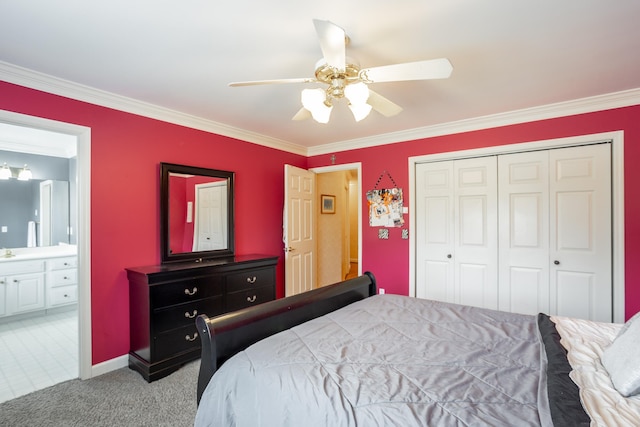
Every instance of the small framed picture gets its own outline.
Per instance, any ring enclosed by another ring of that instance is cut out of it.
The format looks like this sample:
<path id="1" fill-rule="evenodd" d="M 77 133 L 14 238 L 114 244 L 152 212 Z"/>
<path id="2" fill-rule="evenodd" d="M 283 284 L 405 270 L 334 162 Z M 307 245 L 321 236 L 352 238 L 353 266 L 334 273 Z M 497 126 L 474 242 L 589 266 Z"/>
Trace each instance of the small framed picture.
<path id="1" fill-rule="evenodd" d="M 321 195 L 321 213 L 324 214 L 334 214 L 335 212 L 335 196 L 331 195 Z"/>

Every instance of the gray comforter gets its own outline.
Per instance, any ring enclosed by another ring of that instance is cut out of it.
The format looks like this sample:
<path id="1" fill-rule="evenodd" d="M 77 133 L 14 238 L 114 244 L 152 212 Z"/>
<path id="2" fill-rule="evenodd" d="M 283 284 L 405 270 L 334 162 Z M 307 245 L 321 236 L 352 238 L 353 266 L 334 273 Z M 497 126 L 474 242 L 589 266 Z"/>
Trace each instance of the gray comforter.
<path id="1" fill-rule="evenodd" d="M 535 317 L 501 312 L 393 295 L 379 295 L 366 299 L 263 340 L 231 358 L 216 372 L 203 395 L 196 418 L 196 426 L 293 426 L 544 426 L 551 425 L 545 380 L 546 358 L 540 341 Z"/>

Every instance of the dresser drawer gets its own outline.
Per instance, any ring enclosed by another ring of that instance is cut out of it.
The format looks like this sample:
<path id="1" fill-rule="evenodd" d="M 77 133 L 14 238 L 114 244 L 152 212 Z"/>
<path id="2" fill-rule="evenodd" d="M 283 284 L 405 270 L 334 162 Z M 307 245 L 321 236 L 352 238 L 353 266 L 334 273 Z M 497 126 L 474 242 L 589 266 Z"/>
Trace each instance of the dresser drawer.
<path id="1" fill-rule="evenodd" d="M 151 286 L 150 295 L 151 303 L 153 308 L 160 308 L 211 297 L 223 294 L 223 290 L 222 279 L 216 276 L 193 278 L 174 282 Z"/>
<path id="2" fill-rule="evenodd" d="M 273 286 L 264 286 L 259 288 L 243 290 L 244 291 L 234 292 L 227 294 L 227 311 L 233 311 L 259 304 L 275 299 L 275 290 Z"/>
<path id="3" fill-rule="evenodd" d="M 160 361 L 166 358 L 171 357 L 183 352 L 197 350 L 201 348 L 201 340 L 198 334 L 197 328 L 194 321 L 191 325 L 158 334 L 154 337 L 154 350 L 153 360 Z"/>
<path id="4" fill-rule="evenodd" d="M 271 268 L 266 268 L 262 269 L 254 269 L 246 270 L 240 273 L 230 274 L 227 278 L 227 292 L 232 292 L 266 286 L 274 286 L 274 270 Z"/>
<path id="5" fill-rule="evenodd" d="M 187 326 L 195 324 L 195 317 L 201 314 L 205 314 L 210 317 L 224 313 L 224 298 L 220 295 L 209 298 L 187 303 L 171 306 L 170 308 L 158 309 L 154 311 L 153 318 L 153 323 L 157 331 L 164 331 L 175 328 Z"/>
<path id="6" fill-rule="evenodd" d="M 50 287 L 64 286 L 68 285 L 77 284 L 77 269 L 71 269 L 69 270 L 60 270 L 51 272 L 49 278 L 50 276 L 51 282 Z"/>

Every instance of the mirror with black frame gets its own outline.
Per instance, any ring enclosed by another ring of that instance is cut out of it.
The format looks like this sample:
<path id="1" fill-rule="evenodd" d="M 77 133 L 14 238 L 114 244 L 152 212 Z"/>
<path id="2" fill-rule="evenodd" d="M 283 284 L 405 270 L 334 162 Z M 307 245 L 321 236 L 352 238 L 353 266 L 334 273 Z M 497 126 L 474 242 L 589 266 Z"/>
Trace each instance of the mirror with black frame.
<path id="1" fill-rule="evenodd" d="M 234 256 L 234 172 L 166 163 L 161 163 L 161 208 L 160 212 L 161 230 L 161 260 L 162 264 L 182 261 L 199 261 Z"/>

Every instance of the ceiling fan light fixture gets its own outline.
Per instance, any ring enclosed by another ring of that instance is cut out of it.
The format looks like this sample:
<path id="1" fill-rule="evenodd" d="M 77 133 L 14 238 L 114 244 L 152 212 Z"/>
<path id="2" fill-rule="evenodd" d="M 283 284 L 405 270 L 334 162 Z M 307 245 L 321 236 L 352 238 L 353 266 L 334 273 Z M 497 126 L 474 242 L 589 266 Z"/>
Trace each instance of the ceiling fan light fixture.
<path id="1" fill-rule="evenodd" d="M 345 87 L 344 92 L 345 97 L 349 100 L 349 108 L 354 116 L 357 123 L 368 116 L 373 106 L 366 104 L 370 94 L 366 84 L 362 82 L 357 82 L 359 83 L 350 84 Z"/>
<path id="2" fill-rule="evenodd" d="M 344 90 L 344 94 L 351 104 L 365 104 L 369 97 L 369 90 L 367 85 L 362 82 L 357 82 L 359 83 L 350 84 L 346 86 Z"/>
<path id="3" fill-rule="evenodd" d="M 304 89 L 301 94 L 302 106 L 310 112 L 314 120 L 320 123 L 326 124 L 329 120 L 331 112 L 333 107 L 327 99 L 326 91 L 320 88 L 314 89 Z"/>
<path id="4" fill-rule="evenodd" d="M 356 122 L 360 121 L 368 116 L 372 109 L 371 105 L 364 103 L 360 104 L 349 104 L 348 106 L 352 113 Z"/>

